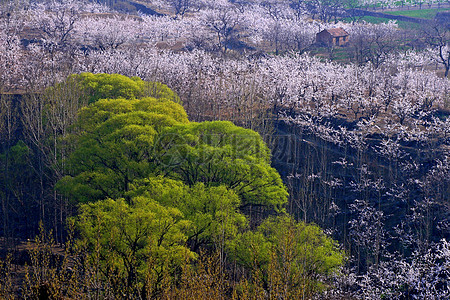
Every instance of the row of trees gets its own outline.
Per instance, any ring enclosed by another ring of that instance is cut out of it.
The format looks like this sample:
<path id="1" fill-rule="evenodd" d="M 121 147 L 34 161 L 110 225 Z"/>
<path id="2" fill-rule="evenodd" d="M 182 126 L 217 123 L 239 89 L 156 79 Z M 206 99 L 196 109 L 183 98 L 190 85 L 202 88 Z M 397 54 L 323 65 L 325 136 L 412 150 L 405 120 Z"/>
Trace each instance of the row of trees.
<path id="1" fill-rule="evenodd" d="M 308 20 L 288 7 L 274 7 L 263 4 L 251 6 L 240 12 L 238 5 L 229 4 L 201 10 L 193 17 L 178 19 L 168 17 L 146 16 L 139 18 L 97 13 L 108 11 L 105 7 L 83 4 L 76 2 L 63 4 L 56 3 L 50 6 L 41 4 L 29 10 L 5 8 L 2 19 L 1 29 L 2 50 L 1 54 L 3 90 L 28 88 L 33 90 L 54 84 L 54 78 L 63 79 L 73 72 L 78 72 L 77 64 L 99 55 L 105 56 L 126 50 L 132 45 L 140 45 L 145 47 L 169 48 L 176 44 L 179 49 L 192 50 L 198 49 L 214 53 L 237 54 L 231 48 L 248 54 L 257 49 L 272 51 L 276 54 L 292 51 L 303 52 L 310 50 L 315 41 L 315 35 L 325 27 L 322 23 Z M 344 27 L 351 35 L 350 44 L 346 48 L 347 56 L 353 61 L 363 64 L 370 62 L 377 67 L 390 57 L 398 52 L 398 45 L 409 39 L 418 39 L 413 35 L 407 34 L 396 27 L 394 23 L 376 25 L 362 24 L 347 25 L 343 24 L 333 25 Z M 414 52 L 407 53 L 413 61 L 419 54 L 432 60 L 415 61 L 422 67 L 432 63 L 444 67 L 444 72 L 448 75 L 448 32 L 444 27 L 437 25 L 429 28 L 421 34 L 421 43 L 414 44 L 420 51 L 416 56 Z M 27 52 L 21 51 L 25 44 Z"/>

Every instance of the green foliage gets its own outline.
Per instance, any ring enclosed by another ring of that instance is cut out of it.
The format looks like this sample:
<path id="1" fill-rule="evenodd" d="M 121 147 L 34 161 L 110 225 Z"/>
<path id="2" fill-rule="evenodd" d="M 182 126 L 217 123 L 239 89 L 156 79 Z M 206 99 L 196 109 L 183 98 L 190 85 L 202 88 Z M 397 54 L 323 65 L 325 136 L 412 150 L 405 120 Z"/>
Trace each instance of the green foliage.
<path id="1" fill-rule="evenodd" d="M 323 287 L 322 281 L 336 271 L 344 263 L 345 255 L 343 251 L 339 250 L 337 243 L 325 235 L 318 226 L 295 221 L 290 216 L 272 217 L 264 221 L 255 232 L 246 232 L 238 235 L 236 239 L 228 244 L 232 256 L 239 264 L 248 268 L 254 272 L 262 274 L 267 285 L 271 286 L 272 293 L 281 290 L 290 290 L 288 298 L 304 292 L 310 295 Z"/>
<path id="2" fill-rule="evenodd" d="M 184 246 L 187 237 L 184 233 L 190 224 L 178 209 L 162 206 L 152 199 L 145 197 L 135 197 L 128 203 L 122 199 L 115 200 L 107 199 L 82 205 L 80 209 L 80 213 L 75 222 L 82 237 L 80 241 L 92 252 L 91 259 L 99 261 L 102 275 L 110 276 L 114 274 L 123 280 L 122 285 L 127 289 L 142 288 L 149 262 L 154 267 L 152 271 L 161 276 L 165 268 L 172 270 L 183 263 L 187 259 L 193 258 L 194 254 Z"/>
<path id="3" fill-rule="evenodd" d="M 233 190 L 241 197 L 242 206 L 254 204 L 273 207 L 280 210 L 287 200 L 287 192 L 277 171 L 270 166 L 270 151 L 260 136 L 256 132 L 236 126 L 230 122 L 220 121 L 210 122 L 182 124 L 165 128 L 158 141 L 157 148 L 161 154 L 159 154 L 160 165 L 166 170 L 166 175 L 179 179 L 190 185 L 201 182 L 208 186 L 224 185 Z"/>
<path id="4" fill-rule="evenodd" d="M 102 74 L 82 73 L 78 75 L 72 75 L 69 79 L 74 79 L 79 80 L 83 89 L 87 92 L 88 98 L 88 102 L 91 103 L 98 101 L 100 99 L 112 99 L 121 98 L 134 99 L 149 96 L 157 98 L 163 98 L 171 100 L 175 102 L 180 102 L 178 96 L 165 85 L 153 82 L 146 82 L 138 77 L 131 77 L 131 78 L 118 74 Z"/>
<path id="5" fill-rule="evenodd" d="M 100 99 L 111 98 L 128 98 L 133 99 L 141 96 L 142 92 L 143 82 L 140 78 L 131 78 L 118 74 L 101 74 L 83 73 L 81 74 L 72 76 L 79 78 L 84 89 L 86 89 L 90 95 L 89 102 L 90 104 Z"/>
<path id="6" fill-rule="evenodd" d="M 67 176 L 57 184 L 57 188 L 71 198 L 81 202 L 124 197 L 125 193 L 130 190 L 130 184 L 136 179 L 146 178 L 153 174 L 162 174 L 182 181 L 191 186 L 201 181 L 208 187 L 224 185 L 235 192 L 242 200 L 241 206 L 253 204 L 275 207 L 278 211 L 287 200 L 287 192 L 277 171 L 270 166 L 270 151 L 261 138 L 256 132 L 236 126 L 230 122 L 217 122 L 189 123 L 185 112 L 180 105 L 165 99 L 145 98 L 140 100 L 110 99 L 103 99 L 81 110 L 78 123 L 80 134 L 71 137 L 78 146 L 67 162 L 73 176 Z"/>
<path id="7" fill-rule="evenodd" d="M 203 250 L 217 250 L 221 259 L 225 249 L 243 266 L 263 274 L 266 282 L 275 282 L 282 269 L 288 269 L 289 282 L 297 282 L 306 278 L 311 290 L 317 289 L 320 276 L 327 276 L 342 264 L 343 256 L 334 243 L 317 226 L 297 223 L 287 216 L 267 219 L 254 231 L 248 231 L 247 217 L 241 212 L 244 207 L 256 205 L 280 212 L 287 200 L 287 191 L 278 173 L 270 164 L 270 151 L 257 132 L 236 126 L 230 122 L 190 122 L 182 106 L 169 99 L 175 94 L 160 89 L 161 98 L 148 97 L 136 100 L 142 93 L 144 82 L 134 78 L 130 79 L 119 75 L 93 74 L 86 73 L 79 76 L 91 91 L 91 104 L 80 111 L 72 133 L 67 140 L 75 146 L 66 163 L 69 174 L 58 182 L 57 189 L 80 205 L 79 215 L 73 219 L 80 235 L 79 243 L 90 253 L 90 265 L 97 266 L 103 278 L 117 278 L 116 282 L 110 283 L 130 297 L 154 296 L 169 285 L 167 278 L 182 280 L 186 274 L 178 274 L 191 268 L 185 266 Z M 117 99 L 99 99 L 107 96 Z"/>
<path id="8" fill-rule="evenodd" d="M 316 225 L 302 222 L 296 222 L 291 216 L 281 216 L 267 219 L 258 229 L 268 240 L 272 244 L 277 255 L 277 259 L 284 259 L 280 255 L 285 251 L 285 247 L 292 247 L 292 251 L 294 252 L 293 261 L 300 271 L 306 274 L 329 275 L 339 267 L 343 263 L 345 256 L 343 252 L 339 250 L 336 242 L 324 234 L 322 229 Z"/>
<path id="9" fill-rule="evenodd" d="M 245 216 L 239 212 L 239 208 L 241 201 L 234 191 L 222 186 L 207 187 L 202 183 L 197 183 L 192 186 L 188 186 L 180 181 L 158 176 L 136 181 L 134 185 L 134 189 L 129 194 L 136 196 L 137 195 L 151 196 L 162 205 L 169 207 L 176 207 L 182 212 L 184 216 L 191 224 L 186 233 L 188 237 L 187 241 L 191 248 L 196 251 L 202 246 L 208 246 L 209 248 L 222 245 L 227 241 L 232 239 L 243 229 L 247 226 L 247 221 Z"/>
<path id="10" fill-rule="evenodd" d="M 29 147 L 21 140 L 20 140 L 5 153 L 0 153 L 0 162 L 4 164 L 8 163 L 10 168 L 15 171 L 23 170 L 27 164 L 28 159 L 31 154 Z"/>
<path id="11" fill-rule="evenodd" d="M 448 11 L 450 8 L 442 8 L 440 9 L 415 9 L 411 10 L 391 11 L 385 11 L 382 13 L 397 16 L 405 16 L 415 18 L 433 20 L 438 12 L 441 11 Z M 363 16 L 358 18 L 359 21 L 364 21 L 370 23 L 377 24 L 384 23 L 388 23 L 391 19 L 380 17 L 367 16 Z M 406 29 L 414 29 L 419 30 L 423 29 L 423 24 L 421 24 L 405 21 L 401 21 L 397 20 L 397 25 L 398 23 L 399 28 Z M 342 19 L 342 20 L 347 22 L 352 21 L 350 17 L 347 17 Z"/>
<path id="12" fill-rule="evenodd" d="M 10 205 L 16 209 L 19 205 L 23 205 L 24 195 L 23 189 L 33 180 L 34 176 L 33 172 L 28 167 L 28 163 L 32 157 L 32 153 L 30 149 L 23 141 L 19 140 L 16 144 L 4 152 L 0 152 L 0 198 L 5 208 Z M 6 195 L 8 192 L 13 194 L 17 198 L 18 202 L 13 204 L 5 201 L 8 196 Z M 3 230 L 7 231 L 7 227 Z"/>
<path id="13" fill-rule="evenodd" d="M 280 209 L 287 199 L 287 193 L 279 175 L 270 165 L 270 151 L 261 138 L 256 132 L 238 127 L 230 122 L 190 123 L 181 105 L 164 98 L 150 98 L 134 99 L 135 93 L 129 92 L 130 99 L 100 99 L 81 110 L 74 128 L 76 133 L 70 134 L 68 140 L 76 146 L 66 162 L 70 174 L 59 181 L 57 185 L 58 190 L 73 200 L 82 204 L 76 222 L 82 241 L 101 265 L 103 274 L 119 274 L 125 289 L 143 288 L 145 268 L 151 257 L 153 269 L 157 270 L 156 278 L 164 277 L 161 272 L 173 272 L 185 257 L 193 257 L 191 250 L 216 249 L 223 251 L 225 244 L 230 242 L 247 227 L 247 220 L 240 210 L 243 206 L 254 204 Z M 123 91 L 133 91 L 123 86 L 117 90 L 94 85 L 102 94 L 112 96 Z M 91 83 L 99 83 L 92 79 Z M 95 76 L 86 74 L 90 78 Z"/>
<path id="14" fill-rule="evenodd" d="M 196 256 L 190 251 L 198 251 L 206 246 L 211 249 L 217 247 L 234 238 L 246 225 L 246 219 L 238 210 L 240 201 L 235 193 L 223 186 L 207 188 L 201 182 L 192 187 L 177 181 L 159 176 L 135 181 L 132 189 L 127 195 L 130 201 L 108 199 L 81 205 L 80 215 L 74 220 L 81 237 L 81 242 L 91 254 L 92 265 L 101 264 L 101 274 L 119 277 L 121 288 L 130 292 L 143 287 L 146 276 L 154 277 L 153 286 L 148 286 L 144 289 L 160 291 L 164 284 L 161 278 L 173 273 L 184 264 Z"/>
<path id="15" fill-rule="evenodd" d="M 145 97 L 153 97 L 158 99 L 162 98 L 170 100 L 176 103 L 183 104 L 178 96 L 178 95 L 165 85 L 158 82 L 145 82 L 144 85 L 143 89 L 143 93 Z"/>
<path id="16" fill-rule="evenodd" d="M 57 189 L 74 200 L 81 202 L 94 201 L 108 198 L 121 198 L 129 189 L 130 183 L 135 179 L 147 177 L 155 171 L 155 160 L 153 148 L 154 140 L 157 134 L 162 128 L 176 124 L 188 122 L 184 109 L 178 104 L 166 99 L 145 98 L 138 100 L 127 100 L 123 99 L 101 100 L 81 110 L 77 124 L 80 133 L 70 137 L 77 146 L 66 163 L 72 175 L 64 177 L 57 185 Z"/>
<path id="17" fill-rule="evenodd" d="M 269 262 L 271 254 L 272 244 L 262 232 L 258 231 L 248 231 L 239 234 L 236 239 L 227 244 L 228 249 L 231 254 L 233 259 L 237 261 L 238 264 L 244 266 L 250 270 L 255 269 L 266 269 Z"/>

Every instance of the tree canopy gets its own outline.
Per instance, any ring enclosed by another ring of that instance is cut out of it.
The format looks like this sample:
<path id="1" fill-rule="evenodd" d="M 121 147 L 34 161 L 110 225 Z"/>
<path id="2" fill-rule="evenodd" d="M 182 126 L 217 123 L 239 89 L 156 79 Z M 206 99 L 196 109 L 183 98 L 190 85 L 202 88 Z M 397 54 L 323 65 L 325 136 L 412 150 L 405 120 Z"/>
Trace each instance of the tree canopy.
<path id="1" fill-rule="evenodd" d="M 162 128 L 171 125 L 188 122 L 187 116 L 181 105 L 163 98 L 144 98 L 142 99 L 104 99 L 96 102 L 80 111 L 79 119 L 76 125 L 79 129 L 78 133 L 68 137 L 78 145 L 67 161 L 72 176 L 67 176 L 58 183 L 57 187 L 73 199 L 83 202 L 99 200 L 109 197 L 114 199 L 122 197 L 129 189 L 129 185 L 134 179 L 145 178 L 154 172 L 156 168 L 154 150 L 154 141 Z"/>
<path id="2" fill-rule="evenodd" d="M 68 160 L 72 176 L 67 176 L 58 184 L 58 188 L 75 199 L 82 202 L 99 200 L 108 197 L 115 199 L 122 197 L 130 190 L 130 185 L 134 180 L 146 178 L 152 174 L 178 179 L 191 186 L 201 182 L 208 186 L 216 186 L 225 185 L 241 197 L 242 205 L 257 204 L 280 209 L 287 199 L 287 192 L 277 171 L 270 166 L 270 151 L 261 138 L 256 132 L 236 126 L 230 122 L 205 122 L 201 123 L 189 122 L 182 106 L 164 98 L 157 99 L 148 97 L 140 99 L 104 99 L 96 102 L 80 111 L 78 123 L 74 126 L 79 127 L 79 133 L 69 137 L 78 145 Z"/>
<path id="3" fill-rule="evenodd" d="M 162 152 L 159 156 L 160 163 L 166 175 L 181 180 L 190 185 L 201 182 L 209 186 L 224 185 L 232 189 L 241 197 L 242 205 L 255 205 L 272 206 L 280 210 L 287 198 L 287 192 L 277 171 L 270 166 L 270 151 L 260 136 L 254 131 L 236 126 L 230 122 L 220 121 L 182 124 L 171 127 L 166 127 L 160 137 L 158 148 Z"/>
<path id="4" fill-rule="evenodd" d="M 74 80 L 79 82 L 83 90 L 85 90 L 88 96 L 88 102 L 91 103 L 98 101 L 100 99 L 114 99 L 118 98 L 135 99 L 150 96 L 157 98 L 164 98 L 179 103 L 180 101 L 179 97 L 165 85 L 157 82 L 152 82 L 144 81 L 138 77 L 129 77 L 119 74 L 107 74 L 103 73 L 99 74 L 87 73 L 82 73 L 80 74 L 75 74 L 70 76 L 69 80 Z"/>
<path id="5" fill-rule="evenodd" d="M 285 215 L 267 218 L 255 231 L 249 231 L 241 233 L 233 241 L 228 244 L 231 255 L 242 265 L 255 272 L 255 276 L 262 276 L 263 282 L 271 287 L 270 292 L 276 295 L 282 294 L 289 299 L 301 298 L 302 295 L 311 295 L 325 287 L 322 280 L 337 271 L 345 259 L 345 253 L 339 249 L 337 243 L 325 235 L 317 225 L 296 222 L 292 217 Z"/>
<path id="6" fill-rule="evenodd" d="M 332 240 L 325 236 L 318 227 L 295 222 L 289 217 L 270 218 L 262 223 L 255 232 L 250 230 L 248 218 L 243 209 L 250 206 L 261 206 L 273 214 L 282 213 L 288 194 L 279 174 L 271 165 L 271 152 L 258 133 L 237 126 L 230 122 L 220 121 L 198 123 L 189 121 L 186 113 L 171 92 L 166 93 L 171 98 L 139 97 L 138 86 L 145 84 L 137 79 L 124 79 L 118 87 L 110 88 L 104 83 L 122 80 L 122 76 L 114 76 L 81 74 L 92 95 L 120 96 L 115 99 L 99 99 L 80 110 L 73 132 L 66 139 L 74 147 L 66 162 L 69 174 L 58 182 L 57 189 L 75 202 L 80 204 L 79 215 L 73 219 L 81 237 L 79 243 L 92 253 L 91 259 L 99 262 L 103 274 L 121 274 L 119 285 L 130 295 L 141 289 L 152 290 L 162 288 L 162 274 L 172 274 L 203 251 L 227 252 L 244 268 L 267 270 L 270 263 L 284 259 L 281 253 L 288 237 L 293 235 L 292 260 L 283 262 L 293 268 L 293 280 L 299 280 L 299 274 L 327 275 L 342 263 L 343 257 Z M 150 286 L 146 279 L 150 272 L 156 279 Z M 149 261 L 153 268 L 149 272 Z"/>

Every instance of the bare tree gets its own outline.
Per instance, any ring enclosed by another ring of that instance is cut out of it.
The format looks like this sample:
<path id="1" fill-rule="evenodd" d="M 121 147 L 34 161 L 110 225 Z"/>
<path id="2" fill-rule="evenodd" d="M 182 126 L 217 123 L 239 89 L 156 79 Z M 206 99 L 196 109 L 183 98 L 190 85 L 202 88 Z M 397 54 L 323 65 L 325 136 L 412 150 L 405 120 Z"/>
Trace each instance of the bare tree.
<path id="1" fill-rule="evenodd" d="M 434 60 L 440 64 L 444 67 L 444 76 L 447 77 L 449 73 L 450 65 L 450 28 L 449 28 L 443 24 L 437 22 L 425 27 L 423 31 L 425 36 L 425 40 L 426 44 L 430 47 L 430 51 Z"/>
<path id="2" fill-rule="evenodd" d="M 176 16 L 184 16 L 186 12 L 187 12 L 194 7 L 197 1 L 195 0 L 168 0 L 169 3 L 174 10 Z"/>
<path id="3" fill-rule="evenodd" d="M 204 20 L 209 29 L 216 34 L 218 44 L 218 48 L 225 54 L 232 41 L 239 39 L 239 27 L 243 25 L 243 21 L 238 12 L 233 6 L 228 6 L 226 7 L 221 7 L 217 9 L 205 11 L 203 17 Z"/>

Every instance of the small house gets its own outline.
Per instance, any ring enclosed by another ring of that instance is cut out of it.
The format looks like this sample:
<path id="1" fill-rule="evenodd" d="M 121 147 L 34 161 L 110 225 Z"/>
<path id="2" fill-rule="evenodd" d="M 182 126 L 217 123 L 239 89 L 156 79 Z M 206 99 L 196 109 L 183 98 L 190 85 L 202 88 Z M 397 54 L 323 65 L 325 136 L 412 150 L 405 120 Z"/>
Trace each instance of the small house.
<path id="1" fill-rule="evenodd" d="M 332 28 L 323 30 L 316 35 L 316 42 L 319 44 L 324 44 L 330 46 L 344 46 L 348 41 L 349 35 L 344 29 L 339 27 L 340 28 Z"/>

